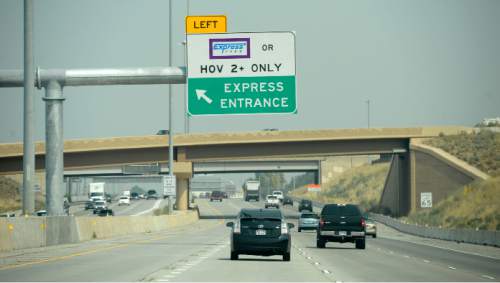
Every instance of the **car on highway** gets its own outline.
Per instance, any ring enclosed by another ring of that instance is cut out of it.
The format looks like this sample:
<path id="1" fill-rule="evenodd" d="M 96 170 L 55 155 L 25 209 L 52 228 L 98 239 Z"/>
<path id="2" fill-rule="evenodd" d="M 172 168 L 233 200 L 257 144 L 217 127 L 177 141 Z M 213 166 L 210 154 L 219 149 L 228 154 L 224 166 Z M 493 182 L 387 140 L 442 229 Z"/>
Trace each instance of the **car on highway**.
<path id="1" fill-rule="evenodd" d="M 378 237 L 377 236 L 377 232 L 376 223 L 372 220 L 368 218 L 365 218 L 365 224 L 366 222 L 365 231 L 365 235 L 370 235 L 374 238 Z"/>
<path id="2" fill-rule="evenodd" d="M 299 233 L 303 230 L 315 230 L 318 228 L 319 222 L 319 217 L 316 213 L 308 212 L 304 212 L 306 211 L 302 212 L 299 218 L 298 224 L 298 228 L 297 229 Z"/>
<path id="3" fill-rule="evenodd" d="M 265 204 L 265 208 L 274 207 L 279 209 L 280 205 L 280 202 L 276 195 L 267 195 L 266 197 Z"/>
<path id="4" fill-rule="evenodd" d="M 158 195 L 156 191 L 154 190 L 148 190 L 146 198 L 147 200 L 152 199 L 158 200 L 156 199 L 158 199 Z"/>
<path id="5" fill-rule="evenodd" d="M 286 195 L 283 199 L 283 206 L 286 205 L 288 205 L 293 206 L 293 202 L 292 198 L 291 198 L 287 196 Z"/>
<path id="6" fill-rule="evenodd" d="M 229 198 L 228 197 L 228 193 L 226 192 L 222 192 L 224 200 L 225 199 Z"/>
<path id="7" fill-rule="evenodd" d="M 313 208 L 312 203 L 310 200 L 303 199 L 299 201 L 298 211 L 301 212 L 305 210 L 312 212 L 313 212 Z"/>
<path id="8" fill-rule="evenodd" d="M 130 197 L 126 196 L 121 196 L 118 201 L 118 204 L 119 206 L 124 205 L 130 205 Z"/>
<path id="9" fill-rule="evenodd" d="M 107 208 L 99 210 L 98 215 L 99 216 L 103 217 L 108 216 L 114 216 L 114 211 L 113 213 L 112 209 Z"/>
<path id="10" fill-rule="evenodd" d="M 283 192 L 278 190 L 276 190 L 272 192 L 272 195 L 276 196 L 280 202 L 282 202 L 284 198 Z"/>
<path id="11" fill-rule="evenodd" d="M 133 200 L 139 200 L 140 198 L 140 197 L 139 193 L 135 192 L 132 192 L 130 195 L 130 199 Z"/>
<path id="12" fill-rule="evenodd" d="M 92 201 L 86 201 L 84 209 L 87 210 L 96 208 L 95 207 L 95 203 Z"/>
<path id="13" fill-rule="evenodd" d="M 295 226 L 291 223 L 286 223 L 281 210 L 271 209 L 249 209 L 245 208 L 240 210 L 236 219 L 234 222 L 229 222 L 225 225 L 232 228 L 230 239 L 231 247 L 230 259 L 235 260 L 239 259 L 239 255 L 243 254 L 248 255 L 259 255 L 263 256 L 282 255 L 284 261 L 290 261 L 290 256 L 291 240 L 290 229 Z"/>
<path id="14" fill-rule="evenodd" d="M 47 211 L 45 210 L 39 210 L 34 213 L 38 216 L 47 216 Z"/>
<path id="15" fill-rule="evenodd" d="M 210 199 L 211 203 L 213 201 L 218 201 L 222 202 L 223 198 L 223 193 L 220 191 L 212 191 L 210 195 Z"/>
<path id="16" fill-rule="evenodd" d="M 107 209 L 107 206 L 105 201 L 99 200 L 100 201 L 95 201 L 94 203 L 94 207 L 93 214 L 97 214 L 100 210 Z"/>
<path id="17" fill-rule="evenodd" d="M 365 249 L 365 220 L 360 211 L 359 207 L 354 204 L 327 204 L 323 206 L 320 216 L 319 225 L 317 231 L 316 244 L 317 248 L 325 248 L 326 242 L 334 242 L 347 243 L 345 242 L 355 243 L 355 247 L 358 249 Z"/>
<path id="18" fill-rule="evenodd" d="M 106 202 L 111 203 L 112 202 L 112 198 L 110 194 L 105 194 L 105 196 Z"/>
<path id="19" fill-rule="evenodd" d="M 0 213 L 0 217 L 5 217 L 9 218 L 11 217 L 15 217 L 15 213 L 2 213 L 1 215 Z"/>

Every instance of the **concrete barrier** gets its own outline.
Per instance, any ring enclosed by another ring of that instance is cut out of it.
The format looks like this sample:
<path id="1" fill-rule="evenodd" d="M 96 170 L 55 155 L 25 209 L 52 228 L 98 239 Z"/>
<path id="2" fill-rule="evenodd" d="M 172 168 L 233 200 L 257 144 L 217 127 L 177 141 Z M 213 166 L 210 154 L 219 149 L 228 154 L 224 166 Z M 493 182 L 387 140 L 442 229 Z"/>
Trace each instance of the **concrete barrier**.
<path id="1" fill-rule="evenodd" d="M 196 211 L 181 211 L 172 215 L 152 216 L 127 216 L 105 217 L 79 217 L 69 216 L 47 217 L 30 217 L 0 218 L 0 252 L 22 249 L 80 242 L 98 238 L 100 239 L 141 233 L 162 231 L 176 227 L 190 224 L 198 220 L 198 215 Z"/>
<path id="2" fill-rule="evenodd" d="M 500 231 L 475 230 L 463 229 L 448 229 L 433 227 L 428 227 L 411 224 L 407 224 L 391 217 L 372 213 L 370 214 L 373 219 L 397 230 L 401 232 L 422 237 L 438 239 L 459 242 L 493 246 L 500 247 Z"/>
<path id="3" fill-rule="evenodd" d="M 44 246 L 46 242 L 46 237 L 45 232 L 46 222 L 45 218 L 32 218 L 15 217 L 11 218 L 6 218 L 0 219 L 0 251 L 5 251 L 26 248 L 32 248 Z"/>

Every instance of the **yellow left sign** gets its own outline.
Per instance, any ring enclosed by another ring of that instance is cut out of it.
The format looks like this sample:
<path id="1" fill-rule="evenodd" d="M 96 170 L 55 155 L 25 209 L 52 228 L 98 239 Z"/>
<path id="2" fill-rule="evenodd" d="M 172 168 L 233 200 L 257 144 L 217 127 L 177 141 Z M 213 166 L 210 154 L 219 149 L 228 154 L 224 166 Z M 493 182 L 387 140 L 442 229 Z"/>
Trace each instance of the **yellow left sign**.
<path id="1" fill-rule="evenodd" d="M 227 20 L 225 15 L 213 15 L 209 16 L 186 16 L 186 34 L 211 33 L 223 33 L 227 32 Z"/>

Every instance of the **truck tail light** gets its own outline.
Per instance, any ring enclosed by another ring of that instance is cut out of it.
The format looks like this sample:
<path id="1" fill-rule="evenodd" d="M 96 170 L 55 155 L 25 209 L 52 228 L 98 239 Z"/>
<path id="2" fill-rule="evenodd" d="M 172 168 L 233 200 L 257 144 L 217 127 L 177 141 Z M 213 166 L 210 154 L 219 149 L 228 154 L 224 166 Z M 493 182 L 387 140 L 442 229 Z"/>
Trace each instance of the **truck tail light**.
<path id="1" fill-rule="evenodd" d="M 233 233 L 236 234 L 240 234 L 241 232 L 241 222 L 239 221 L 235 221 L 234 224 L 233 229 Z"/>
<path id="2" fill-rule="evenodd" d="M 364 218 L 361 218 L 361 225 L 362 227 L 366 227 L 366 223 Z"/>
<path id="3" fill-rule="evenodd" d="M 319 221 L 319 227 L 322 228 L 323 228 L 325 223 L 324 219 L 321 218 Z"/>
<path id="4" fill-rule="evenodd" d="M 288 234 L 288 226 L 286 222 L 282 222 L 281 225 L 281 234 Z"/>

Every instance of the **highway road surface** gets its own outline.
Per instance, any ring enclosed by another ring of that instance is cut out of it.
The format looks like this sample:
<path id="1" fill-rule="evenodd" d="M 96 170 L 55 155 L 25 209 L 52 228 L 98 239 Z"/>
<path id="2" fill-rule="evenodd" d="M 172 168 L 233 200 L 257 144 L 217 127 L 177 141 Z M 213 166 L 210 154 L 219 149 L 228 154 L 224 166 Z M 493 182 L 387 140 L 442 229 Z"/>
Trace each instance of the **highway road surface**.
<path id="1" fill-rule="evenodd" d="M 154 200 L 153 199 L 149 200 L 142 199 L 140 200 L 131 200 L 130 205 L 123 205 L 119 206 L 118 201 L 114 201 L 107 206 L 111 208 L 116 216 L 133 215 L 153 215 L 153 211 L 158 208 L 162 208 L 168 204 L 167 200 L 162 199 Z M 77 216 L 93 216 L 93 210 L 84 210 L 84 204 L 77 204 L 70 207 L 70 214 Z"/>
<path id="2" fill-rule="evenodd" d="M 353 244 L 328 243 L 325 249 L 315 248 L 315 232 L 292 232 L 292 257 L 290 262 L 283 262 L 281 256 L 262 257 L 241 255 L 238 261 L 229 260 L 229 229 L 223 223 L 228 220 L 214 218 L 225 217 L 237 212 L 242 207 L 263 207 L 263 203 L 248 203 L 235 199 L 212 203 L 203 199 L 197 201 L 202 216 L 210 219 L 203 219 L 188 227 L 182 227 L 163 232 L 137 235 L 105 240 L 95 240 L 84 243 L 4 253 L 0 255 L 0 281 L 218 281 L 443 281 L 478 281 L 491 282 L 500 280 L 500 249 L 496 248 L 431 240 L 405 235 L 379 224 L 379 232 L 377 239 L 367 238 L 367 250 L 356 250 Z M 286 215 L 296 215 L 296 205 L 293 209 L 285 208 Z"/>

